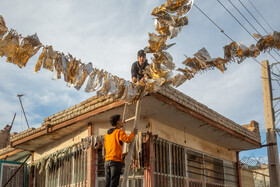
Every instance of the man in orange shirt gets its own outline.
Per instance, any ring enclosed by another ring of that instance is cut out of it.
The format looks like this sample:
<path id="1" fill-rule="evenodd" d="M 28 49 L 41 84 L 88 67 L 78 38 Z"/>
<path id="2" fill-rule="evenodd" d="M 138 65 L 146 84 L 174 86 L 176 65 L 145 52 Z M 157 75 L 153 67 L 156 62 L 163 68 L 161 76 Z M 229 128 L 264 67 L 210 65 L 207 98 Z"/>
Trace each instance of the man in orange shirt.
<path id="1" fill-rule="evenodd" d="M 104 141 L 105 151 L 105 187 L 116 187 L 118 186 L 121 173 L 123 156 L 122 153 L 123 142 L 130 143 L 133 139 L 137 133 L 137 129 L 134 129 L 128 137 L 125 132 L 121 129 L 123 126 L 122 120 L 120 115 L 117 114 L 112 116 L 111 115 L 110 122 L 113 127 L 107 131 Z"/>

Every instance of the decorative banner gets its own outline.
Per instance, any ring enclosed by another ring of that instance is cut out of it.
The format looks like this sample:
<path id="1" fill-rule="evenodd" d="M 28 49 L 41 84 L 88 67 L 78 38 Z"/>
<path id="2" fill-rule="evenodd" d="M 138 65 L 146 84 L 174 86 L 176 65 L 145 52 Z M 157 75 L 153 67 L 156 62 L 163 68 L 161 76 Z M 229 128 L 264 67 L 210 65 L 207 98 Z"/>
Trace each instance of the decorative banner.
<path id="1" fill-rule="evenodd" d="M 178 87 L 186 81 L 191 79 L 197 73 L 216 68 L 223 72 L 226 70 L 226 63 L 234 61 L 240 63 L 249 57 L 257 57 L 261 51 L 265 52 L 273 48 L 280 49 L 280 33 L 275 31 L 272 35 L 265 36 L 255 35 L 253 36 L 259 39 L 256 45 L 251 45 L 249 48 L 242 44 L 238 45 L 235 41 L 228 45 L 224 46 L 224 58 L 212 58 L 205 48 L 200 49 L 192 58 L 186 56 L 186 60 L 181 63 L 186 67 L 176 69 L 172 56 L 166 50 L 176 43 L 166 44 L 167 38 L 171 39 L 177 36 L 184 26 L 188 24 L 187 14 L 190 10 L 193 4 L 193 0 L 183 0 L 169 1 L 166 3 L 154 9 L 152 15 L 156 17 L 155 22 L 155 29 L 158 34 L 153 33 L 149 33 L 149 45 L 144 49 L 146 53 L 153 53 L 152 62 L 146 69 L 145 82 L 141 81 L 133 83 L 112 75 L 102 69 L 93 68 L 91 63 L 85 64 L 78 60 L 70 54 L 66 55 L 53 49 L 51 45 L 47 46 L 43 46 L 36 34 L 27 37 L 23 37 L 14 30 L 8 30 L 5 24 L 4 18 L 0 15 L 0 57 L 7 56 L 7 62 L 17 64 L 20 68 L 25 67 L 29 59 L 38 52 L 41 47 L 44 47 L 35 65 L 34 72 L 38 72 L 42 67 L 55 73 L 53 79 L 60 79 L 63 74 L 64 80 L 68 86 L 74 86 L 78 91 L 88 78 L 85 90 L 87 92 L 92 92 L 97 91 L 97 95 L 111 95 L 117 100 L 124 100 L 127 102 L 134 102 L 148 93 L 155 92 L 162 86 L 171 86 Z M 177 71 L 179 73 L 173 76 L 173 71 Z"/>

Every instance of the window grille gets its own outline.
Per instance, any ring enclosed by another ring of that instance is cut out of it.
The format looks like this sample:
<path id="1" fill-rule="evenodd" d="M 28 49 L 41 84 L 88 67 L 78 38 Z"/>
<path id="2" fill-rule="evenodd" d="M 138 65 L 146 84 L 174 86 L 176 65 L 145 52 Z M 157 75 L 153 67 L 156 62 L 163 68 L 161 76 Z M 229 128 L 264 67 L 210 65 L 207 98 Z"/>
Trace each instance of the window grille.
<path id="1" fill-rule="evenodd" d="M 203 162 L 203 155 L 199 153 L 189 150 L 187 150 L 187 161 L 188 177 L 191 178 L 201 180 L 203 180 L 203 174 L 204 176 L 203 167 L 204 169 Z"/>
<path id="2" fill-rule="evenodd" d="M 224 172 L 225 184 L 229 186 L 237 186 L 236 177 L 236 168 L 235 163 L 224 161 Z"/>
<path id="3" fill-rule="evenodd" d="M 155 175 L 154 180 L 155 186 L 171 186 L 171 184 L 174 186 L 184 186 L 185 168 L 185 154 L 184 149 L 181 145 L 172 144 L 169 142 L 165 140 L 158 138 L 153 140 L 154 160 Z"/>
<path id="4" fill-rule="evenodd" d="M 215 187 L 232 186 L 236 186 L 236 176 L 235 163 L 227 162 L 186 148 L 180 145 L 172 143 L 157 137 L 153 137 L 153 142 L 154 164 L 154 186 L 159 186 L 166 187 L 164 186 L 182 187 L 187 185 L 187 182 L 189 187 L 195 186 L 202 187 Z"/>
<path id="5" fill-rule="evenodd" d="M 204 173 L 206 181 L 209 182 L 220 184 L 224 184 L 224 176 L 223 165 L 223 161 L 206 155 L 204 155 Z"/>
<path id="6" fill-rule="evenodd" d="M 86 186 L 87 178 L 87 150 L 81 149 L 83 147 L 79 146 L 65 152 L 58 157 L 55 155 L 45 163 L 40 164 L 39 167 L 36 167 L 36 186 L 44 187 L 46 186 L 50 187 L 65 186 L 72 186 L 77 185 L 82 186 Z"/>
<path id="7" fill-rule="evenodd" d="M 4 186 L 6 183 L 13 175 L 20 166 L 22 163 L 17 162 L 5 161 L 0 160 L 0 186 Z M 26 185 L 26 177 L 27 172 L 26 165 L 22 167 L 11 180 L 8 184 L 7 187 L 15 187 L 13 186 L 21 187 L 25 187 Z"/>

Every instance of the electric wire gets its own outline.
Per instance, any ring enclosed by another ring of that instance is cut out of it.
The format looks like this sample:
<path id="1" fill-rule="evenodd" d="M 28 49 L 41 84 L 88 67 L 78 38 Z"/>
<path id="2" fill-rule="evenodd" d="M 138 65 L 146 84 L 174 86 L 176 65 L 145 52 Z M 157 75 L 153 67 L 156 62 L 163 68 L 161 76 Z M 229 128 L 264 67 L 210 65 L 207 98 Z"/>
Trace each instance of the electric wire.
<path id="1" fill-rule="evenodd" d="M 277 118 L 278 117 L 280 113 L 279 112 L 280 109 L 278 109 L 275 113 L 275 118 Z"/>
<path id="2" fill-rule="evenodd" d="M 271 78 L 270 80 L 275 81 L 279 81 L 279 80 Z"/>
<path id="3" fill-rule="evenodd" d="M 260 36 L 261 34 L 260 33 L 251 23 L 243 14 L 231 1 L 232 0 L 228 0 L 230 3 L 239 13 L 250 25 Z M 250 13 L 249 10 L 247 10 L 247 9 L 243 3 L 239 0 L 239 1 L 247 11 Z M 278 54 L 279 57 L 280 55 L 274 48 L 273 51 Z M 269 34 L 268 31 L 267 34 Z"/>
<path id="4" fill-rule="evenodd" d="M 280 75 L 280 71 L 278 67 L 276 66 L 275 67 L 278 71 Z"/>
<path id="5" fill-rule="evenodd" d="M 276 77 L 276 79 L 269 78 L 271 79 L 269 80 L 273 80 L 277 82 L 280 87 L 279 79 L 278 81 L 277 78 L 279 78 L 279 75 L 275 74 L 272 69 L 271 74 L 272 75 Z"/>
<path id="6" fill-rule="evenodd" d="M 239 13 L 251 26 L 259 35 L 260 33 L 258 31 L 251 23 L 241 12 L 231 1 L 232 0 L 228 0 L 230 3 Z"/>
<path id="7" fill-rule="evenodd" d="M 241 1 L 242 0 L 238 0 L 241 4 L 247 11 L 255 20 L 263 29 L 269 36 L 269 34 L 268 32 L 259 22 L 251 13 L 247 8 Z M 247 19 L 242 15 L 242 12 L 241 14 L 237 8 L 236 8 L 240 14 L 245 18 L 243 19 L 246 19 L 246 20 L 255 30 L 258 34 L 260 34 L 252 25 Z M 280 55 L 274 48 L 273 51 L 278 54 L 279 57 Z"/>
<path id="8" fill-rule="evenodd" d="M 278 69 L 279 74 L 274 73 L 272 68 L 270 68 L 271 72 L 272 75 L 275 76 L 276 80 L 274 81 L 279 81 L 279 77 L 280 79 L 279 75 L 280 73 Z"/>
<path id="9" fill-rule="evenodd" d="M 227 38 L 229 38 L 233 43 L 233 39 L 232 41 L 231 37 L 228 36 L 221 27 L 218 26 L 209 16 L 205 13 L 195 4 L 193 5 L 207 18 L 218 28 L 221 32 L 227 36 Z M 266 68 L 267 70 L 268 68 L 262 65 L 257 59 L 253 58 L 253 60 L 254 60 L 260 65 Z M 270 135 L 260 144 L 263 145 L 265 143 L 270 136 Z M 278 77 L 280 76 L 278 75 L 274 75 Z"/>
<path id="10" fill-rule="evenodd" d="M 276 66 L 274 65 L 280 64 L 280 62 L 276 62 L 278 63 L 274 63 L 270 64 L 271 67 Z"/>
<path id="11" fill-rule="evenodd" d="M 205 16 L 218 28 L 219 28 L 221 32 L 227 36 L 232 42 L 234 40 L 230 39 L 232 38 L 228 36 L 221 27 L 220 27 L 205 13 L 196 5 L 194 4 L 195 7 Z M 268 68 L 261 64 L 257 59 L 253 58 L 251 58 L 255 61 L 260 65 L 265 68 L 268 69 Z M 273 72 L 271 72 L 271 74 L 277 77 L 279 77 L 279 75 L 278 75 Z M 261 145 L 265 144 L 263 143 L 266 142 L 269 137 L 267 137 L 262 143 Z M 220 4 L 227 10 L 221 3 Z M 276 82 L 279 84 L 280 87 L 279 81 Z M 228 12 L 234 17 L 229 11 Z M 237 19 L 236 20 L 242 25 Z M 246 31 L 247 29 L 243 26 Z M 250 36 L 252 35 L 248 32 L 250 35 Z M 221 2 L 219 0 L 217 1 Z M 274 59 L 277 61 L 275 58 Z M 274 64 L 276 64 L 275 62 Z"/>
<path id="12" fill-rule="evenodd" d="M 224 9 L 237 21 L 240 25 L 241 26 L 242 26 L 245 31 L 256 41 L 258 40 L 251 35 L 251 34 L 238 19 L 225 7 L 224 4 L 221 3 L 220 0 L 217 0 L 221 6 L 223 6 Z M 277 62 L 279 61 L 274 57 L 274 56 L 269 53 L 271 52 L 268 52 L 273 59 Z"/>
<path id="13" fill-rule="evenodd" d="M 280 120 L 279 118 L 275 125 L 275 129 L 278 127 Z"/>
<path id="14" fill-rule="evenodd" d="M 221 32 L 227 36 L 231 41 L 233 41 L 224 31 L 221 27 L 220 27 L 206 14 L 196 5 L 194 4 L 195 7 L 205 16 L 218 28 L 219 28 Z M 253 60 L 257 62 L 258 64 L 267 69 L 268 69 L 268 68 L 261 64 L 257 59 L 253 58 Z M 270 133 L 268 137 L 266 137 L 266 138 L 261 144 L 261 145 L 265 145 L 264 144 L 270 136 Z M 275 74 L 272 72 L 271 72 L 272 74 L 278 77 L 280 76 L 276 74 Z"/>
<path id="15" fill-rule="evenodd" d="M 264 31 L 268 34 L 269 34 L 267 30 L 265 29 L 255 17 L 247 8 L 241 1 L 242 0 L 238 0 L 241 4 L 246 10 L 253 18 Z"/>
<path id="16" fill-rule="evenodd" d="M 217 0 L 221 6 L 223 6 L 224 9 L 238 22 L 243 28 L 244 29 L 245 29 L 250 36 L 256 41 L 258 40 L 251 35 L 251 34 L 243 25 L 229 10 L 224 6 L 225 5 L 221 3 L 220 0 Z"/>
<path id="17" fill-rule="evenodd" d="M 249 2 L 259 14 L 267 24 L 271 29 L 273 32 L 274 30 L 266 20 L 258 10 L 252 3 L 250 0 L 248 0 Z"/>
<path id="18" fill-rule="evenodd" d="M 278 80 L 275 82 L 277 82 L 280 87 L 280 84 Z"/>
<path id="19" fill-rule="evenodd" d="M 219 26 L 205 13 L 194 3 L 193 5 L 208 19 L 209 20 L 218 28 L 219 28 L 222 33 L 229 39 L 233 42 L 234 41 L 230 36 L 225 33 L 223 29 Z M 259 61 L 254 58 L 251 58 L 258 63 L 258 64 L 267 69 L 267 67 L 263 66 Z"/>
<path id="20" fill-rule="evenodd" d="M 234 40 L 229 37 L 224 31 L 221 27 L 220 27 L 206 14 L 194 3 L 193 5 L 205 16 L 217 27 L 220 31 L 221 32 L 230 40 L 233 42 Z"/>
<path id="21" fill-rule="evenodd" d="M 266 137 L 266 138 L 261 144 L 261 145 L 265 145 L 263 144 L 270 138 L 271 134 L 270 132 L 268 135 L 268 137 Z"/>
<path id="22" fill-rule="evenodd" d="M 280 86 L 279 80 L 275 80 L 275 78 L 274 81 L 276 81 L 279 86 Z M 273 79 L 269 78 L 272 80 L 273 80 Z"/>
<path id="23" fill-rule="evenodd" d="M 258 64 L 266 69 L 268 69 L 268 68 L 261 64 L 257 59 L 252 57 L 253 60 L 258 63 Z M 276 73 L 271 72 L 271 74 L 277 77 L 280 77 L 280 75 L 274 74 Z M 271 81 L 271 78 L 270 79 Z"/>

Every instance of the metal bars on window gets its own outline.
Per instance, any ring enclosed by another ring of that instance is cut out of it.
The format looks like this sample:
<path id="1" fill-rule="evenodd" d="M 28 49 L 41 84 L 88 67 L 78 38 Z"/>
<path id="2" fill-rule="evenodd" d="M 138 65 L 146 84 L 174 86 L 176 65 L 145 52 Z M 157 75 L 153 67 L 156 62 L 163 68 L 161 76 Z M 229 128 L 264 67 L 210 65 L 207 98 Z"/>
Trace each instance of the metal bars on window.
<path id="1" fill-rule="evenodd" d="M 231 186 L 237 186 L 236 179 L 236 167 L 234 163 L 230 162 L 224 161 L 224 176 L 225 184 Z"/>
<path id="2" fill-rule="evenodd" d="M 235 167 L 234 163 L 225 161 L 194 151 L 188 149 L 180 145 L 169 142 L 155 136 L 153 137 L 154 171 L 154 186 L 161 186 L 163 187 L 168 186 L 175 187 L 187 186 L 191 187 L 195 186 L 202 187 L 213 187 L 232 186 L 236 186 L 236 180 Z"/>
<path id="3" fill-rule="evenodd" d="M 86 186 L 87 182 L 87 150 L 83 149 L 81 145 L 73 148 L 75 150 L 70 150 L 62 156 L 52 159 L 52 161 L 41 165 L 41 166 L 46 168 L 40 168 L 40 167 L 36 169 L 36 186 L 45 187 L 45 186 L 49 187 L 66 186 L 77 186 L 82 187 Z"/>
<path id="4" fill-rule="evenodd" d="M 154 186 L 163 186 L 161 187 L 168 186 L 184 186 L 185 168 L 185 164 L 184 149 L 181 145 L 172 144 L 164 140 L 158 138 L 153 140 L 153 144 L 154 156 L 155 160 L 154 161 L 155 171 Z"/>

